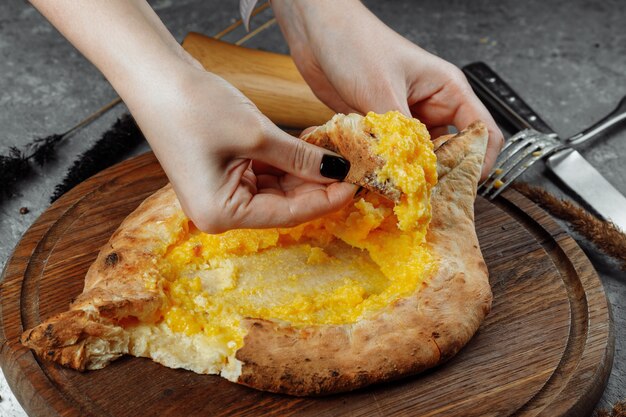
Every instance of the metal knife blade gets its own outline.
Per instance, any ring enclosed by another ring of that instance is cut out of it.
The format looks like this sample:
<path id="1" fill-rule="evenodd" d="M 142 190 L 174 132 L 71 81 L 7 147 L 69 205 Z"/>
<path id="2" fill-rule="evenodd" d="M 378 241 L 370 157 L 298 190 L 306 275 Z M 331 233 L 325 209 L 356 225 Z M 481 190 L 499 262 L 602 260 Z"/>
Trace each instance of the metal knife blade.
<path id="1" fill-rule="evenodd" d="M 626 198 L 610 183 L 577 151 L 570 148 L 561 151 L 553 155 L 546 160 L 547 167 L 579 197 L 589 204 L 604 220 L 610 220 L 623 231 L 626 231 Z"/>
<path id="2" fill-rule="evenodd" d="M 602 219 L 611 221 L 623 231 L 626 231 L 626 198 L 597 171 L 579 152 L 572 148 L 567 148 L 555 153 L 546 160 L 546 166 L 578 197 L 585 201 Z M 519 129 L 525 129 L 530 128 L 549 136 L 558 137 L 554 130 L 537 115 L 535 111 L 523 101 L 521 97 L 488 66 L 480 61 L 463 67 L 463 71 L 477 94 L 491 109 L 497 112 Z M 565 144 L 580 143 L 580 138 L 589 139 L 598 135 L 625 118 L 626 100 L 623 99 L 614 111 L 591 127 L 576 135 L 564 141 Z"/>

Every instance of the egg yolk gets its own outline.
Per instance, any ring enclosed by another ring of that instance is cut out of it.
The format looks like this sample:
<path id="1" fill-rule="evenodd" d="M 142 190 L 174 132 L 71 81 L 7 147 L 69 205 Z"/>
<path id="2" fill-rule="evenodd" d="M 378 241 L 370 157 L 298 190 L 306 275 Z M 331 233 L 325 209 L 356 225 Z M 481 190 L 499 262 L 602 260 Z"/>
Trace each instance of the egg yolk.
<path id="1" fill-rule="evenodd" d="M 201 333 L 225 346 L 233 353 L 242 346 L 245 332 L 240 323 L 245 318 L 261 318 L 287 322 L 294 326 L 350 323 L 375 312 L 424 285 L 437 267 L 426 245 L 426 235 L 431 216 L 430 193 L 437 180 L 436 160 L 427 130 L 419 121 L 407 118 L 395 111 L 380 115 L 369 112 L 364 120 L 365 125 L 377 139 L 375 150 L 386 162 L 377 174 L 380 180 L 391 179 L 402 192 L 402 198 L 396 204 L 378 195 L 367 192 L 340 211 L 295 227 L 257 230 L 232 230 L 215 235 L 200 232 L 191 225 L 184 227 L 180 239 L 166 249 L 158 264 L 162 278 L 146 285 L 164 292 L 166 302 L 162 309 L 163 320 L 172 331 L 192 335 Z"/>

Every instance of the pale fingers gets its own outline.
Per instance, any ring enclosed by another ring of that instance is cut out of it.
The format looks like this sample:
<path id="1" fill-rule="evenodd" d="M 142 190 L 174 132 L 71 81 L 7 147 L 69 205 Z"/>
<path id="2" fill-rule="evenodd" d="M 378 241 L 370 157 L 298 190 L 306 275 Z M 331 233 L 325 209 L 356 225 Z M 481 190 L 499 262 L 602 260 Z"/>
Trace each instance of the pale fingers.
<path id="1" fill-rule="evenodd" d="M 262 145 L 252 150 L 247 156 L 252 159 L 274 167 L 285 172 L 303 179 L 320 183 L 328 183 L 344 179 L 349 169 L 349 163 L 337 154 L 294 137 L 284 132 L 276 127 L 272 127 L 267 134 Z M 330 173 L 326 170 L 322 170 L 324 156 L 332 158 L 338 169 Z"/>
<path id="2" fill-rule="evenodd" d="M 271 192 L 258 192 L 245 207 L 237 227 L 242 228 L 258 228 L 295 226 L 302 223 L 339 210 L 351 201 L 356 190 L 356 186 L 345 183 L 334 183 L 323 187 L 315 186 L 308 190 L 299 190 L 299 192 L 278 194 L 275 190 Z"/>
<path id="3" fill-rule="evenodd" d="M 469 97 L 466 102 L 461 105 L 457 111 L 455 117 L 455 126 L 461 129 L 465 128 L 474 121 L 481 120 L 487 127 L 489 134 L 489 138 L 483 166 L 481 172 L 481 180 L 486 178 L 489 172 L 494 165 L 497 157 L 504 143 L 503 135 L 492 116 L 476 96 L 471 93 L 473 97 Z"/>

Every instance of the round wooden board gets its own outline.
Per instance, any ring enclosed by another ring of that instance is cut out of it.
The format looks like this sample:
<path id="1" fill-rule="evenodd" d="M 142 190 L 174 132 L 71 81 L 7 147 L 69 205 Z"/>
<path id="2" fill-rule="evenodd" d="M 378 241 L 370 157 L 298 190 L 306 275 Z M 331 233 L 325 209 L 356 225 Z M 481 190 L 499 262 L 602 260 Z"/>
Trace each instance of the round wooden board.
<path id="1" fill-rule="evenodd" d="M 25 234 L 5 268 L 0 289 L 0 361 L 12 389 L 30 416 L 95 416 L 99 417 L 260 415 L 369 416 L 406 415 L 521 416 L 588 415 L 604 389 L 613 359 L 613 333 L 609 307 L 600 281 L 582 250 L 547 214 L 516 192 L 509 191 L 494 204 L 479 197 L 476 203 L 476 225 L 481 246 L 489 270 L 494 299 L 492 312 L 467 346 L 449 362 L 427 373 L 349 393 L 319 398 L 299 398 L 265 393 L 234 384 L 221 378 L 166 368 L 149 360 L 125 357 L 102 370 L 81 373 L 39 360 L 18 342 L 20 332 L 67 308 L 70 300 L 82 291 L 83 277 L 98 251 L 122 221 L 146 196 L 167 183 L 163 172 L 152 154 L 146 154 L 111 168 L 84 182 L 51 206 Z"/>

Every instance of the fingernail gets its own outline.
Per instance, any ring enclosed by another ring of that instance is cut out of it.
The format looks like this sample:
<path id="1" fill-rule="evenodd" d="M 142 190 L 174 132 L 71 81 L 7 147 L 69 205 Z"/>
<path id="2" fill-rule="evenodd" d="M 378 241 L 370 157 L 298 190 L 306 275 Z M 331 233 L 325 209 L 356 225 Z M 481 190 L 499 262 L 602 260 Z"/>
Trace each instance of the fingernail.
<path id="1" fill-rule="evenodd" d="M 350 162 L 343 158 L 335 155 L 325 154 L 322 159 L 320 167 L 320 174 L 325 177 L 339 180 L 343 180 L 347 175 L 350 169 Z"/>

